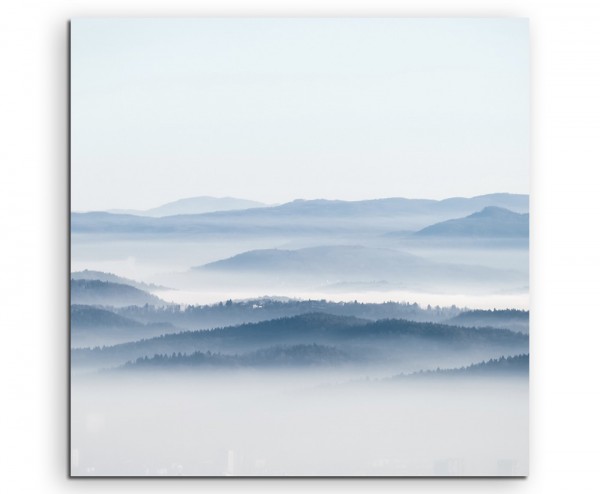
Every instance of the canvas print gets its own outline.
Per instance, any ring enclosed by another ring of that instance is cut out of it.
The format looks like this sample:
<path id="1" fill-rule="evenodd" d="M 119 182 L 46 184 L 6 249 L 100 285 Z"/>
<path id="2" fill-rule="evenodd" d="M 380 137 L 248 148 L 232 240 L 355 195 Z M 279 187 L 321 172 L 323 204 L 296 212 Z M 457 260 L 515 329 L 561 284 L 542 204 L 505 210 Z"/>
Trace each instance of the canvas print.
<path id="1" fill-rule="evenodd" d="M 71 475 L 75 477 L 156 476 L 217 477 L 524 476 L 528 474 L 529 273 L 529 37 L 527 20 L 514 18 L 81 18 L 70 23 L 70 419 Z"/>

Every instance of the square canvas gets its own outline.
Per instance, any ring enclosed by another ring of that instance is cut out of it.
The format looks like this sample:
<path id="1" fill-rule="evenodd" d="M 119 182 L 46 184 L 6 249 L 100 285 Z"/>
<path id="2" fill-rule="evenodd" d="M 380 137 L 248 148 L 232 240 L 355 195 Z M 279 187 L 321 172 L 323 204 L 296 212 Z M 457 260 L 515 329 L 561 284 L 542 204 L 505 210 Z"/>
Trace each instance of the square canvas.
<path id="1" fill-rule="evenodd" d="M 71 476 L 268 476 L 527 476 L 528 470 L 529 268 L 529 36 L 527 20 L 506 18 L 241 18 L 89 19 L 71 21 L 70 49 L 71 133 L 70 430 Z"/>

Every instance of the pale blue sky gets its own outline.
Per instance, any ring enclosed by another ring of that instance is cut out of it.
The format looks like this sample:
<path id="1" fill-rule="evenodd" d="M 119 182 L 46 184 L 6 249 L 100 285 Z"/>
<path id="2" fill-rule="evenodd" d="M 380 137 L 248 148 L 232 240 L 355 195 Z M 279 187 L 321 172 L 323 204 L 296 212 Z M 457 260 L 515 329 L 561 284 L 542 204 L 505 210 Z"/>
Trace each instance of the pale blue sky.
<path id="1" fill-rule="evenodd" d="M 529 37 L 527 20 L 521 19 L 195 19 L 76 19 L 71 24 L 72 76 L 72 209 L 148 208 L 183 197 L 204 195 L 241 197 L 273 203 L 300 198 L 360 199 L 392 196 L 438 198 L 500 192 L 528 193 L 529 179 Z"/>

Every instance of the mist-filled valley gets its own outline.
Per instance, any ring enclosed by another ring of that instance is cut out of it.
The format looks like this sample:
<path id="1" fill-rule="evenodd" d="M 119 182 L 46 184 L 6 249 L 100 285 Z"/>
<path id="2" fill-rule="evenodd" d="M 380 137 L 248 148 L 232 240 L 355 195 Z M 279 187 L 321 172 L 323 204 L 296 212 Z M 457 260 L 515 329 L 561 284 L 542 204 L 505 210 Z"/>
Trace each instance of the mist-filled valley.
<path id="1" fill-rule="evenodd" d="M 400 293 L 436 295 L 482 297 L 497 301 L 497 297 L 511 297 L 506 307 L 527 308 L 528 276 L 528 197 L 522 195 L 493 194 L 472 198 L 457 198 L 440 201 L 405 199 L 387 199 L 363 201 L 295 201 L 282 205 L 227 211 L 159 217 L 101 212 L 72 214 L 72 271 L 94 270 L 118 274 L 173 289 L 162 292 L 169 301 L 189 304 L 217 302 L 223 299 L 260 297 L 265 295 L 310 298 L 333 297 L 337 300 L 387 301 L 397 299 Z M 494 308 L 493 303 L 475 301 L 479 308 Z"/>
<path id="2" fill-rule="evenodd" d="M 301 476 L 422 475 L 527 475 L 527 438 L 529 343 L 528 278 L 528 196 L 505 194 L 491 195 L 438 201 L 395 198 L 365 201 L 297 201 L 273 206 L 241 200 L 201 198 L 181 201 L 147 210 L 71 213 L 71 435 L 73 475 Z"/>

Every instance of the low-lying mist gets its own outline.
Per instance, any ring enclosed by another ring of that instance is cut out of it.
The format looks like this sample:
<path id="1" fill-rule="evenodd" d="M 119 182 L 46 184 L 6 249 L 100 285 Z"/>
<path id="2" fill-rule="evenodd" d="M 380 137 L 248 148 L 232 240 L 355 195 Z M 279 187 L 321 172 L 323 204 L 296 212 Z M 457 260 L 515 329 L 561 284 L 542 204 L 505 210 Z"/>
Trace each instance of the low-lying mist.
<path id="1" fill-rule="evenodd" d="M 392 290 L 338 291 L 305 291 L 278 289 L 274 291 L 266 291 L 262 289 L 232 290 L 164 290 L 153 292 L 164 300 L 171 303 L 188 305 L 193 304 L 215 304 L 227 299 L 240 300 L 263 298 L 275 298 L 286 297 L 291 299 L 308 300 L 328 300 L 334 302 L 356 301 L 360 303 L 383 303 L 396 300 L 414 302 L 424 307 L 428 305 L 446 307 L 453 306 L 477 309 L 516 309 L 525 310 L 529 308 L 529 293 L 525 291 L 513 293 L 474 293 L 468 294 L 434 293 L 400 290 Z"/>
<path id="2" fill-rule="evenodd" d="M 274 476 L 451 475 L 486 476 L 527 474 L 528 454 L 528 403 L 526 378 L 458 379 L 428 379 L 392 381 L 369 379 L 347 382 L 341 376 L 310 372 L 287 371 L 283 372 L 238 372 L 221 374 L 194 372 L 108 373 L 74 377 L 72 381 L 72 473 L 79 476 L 94 475 Z"/>

